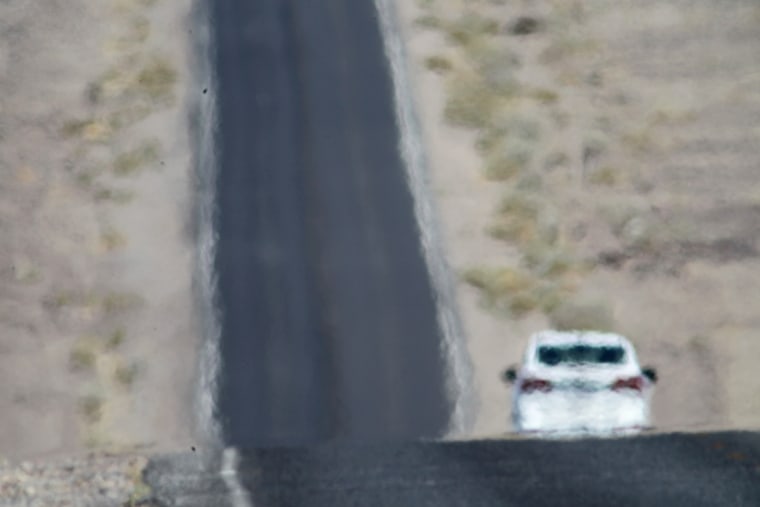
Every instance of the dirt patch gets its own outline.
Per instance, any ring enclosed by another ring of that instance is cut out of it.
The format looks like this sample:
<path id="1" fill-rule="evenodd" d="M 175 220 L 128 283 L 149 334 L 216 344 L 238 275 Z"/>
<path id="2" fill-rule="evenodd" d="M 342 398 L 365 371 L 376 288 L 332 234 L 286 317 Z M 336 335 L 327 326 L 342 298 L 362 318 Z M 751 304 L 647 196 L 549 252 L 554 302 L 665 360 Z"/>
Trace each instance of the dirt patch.
<path id="1" fill-rule="evenodd" d="M 0 182 L 0 381 L 0 453 L 11 458 L 77 451 L 88 448 L 172 447 L 192 441 L 191 399 L 198 331 L 193 313 L 192 279 L 193 243 L 187 228 L 190 214 L 191 166 L 186 113 L 189 58 L 186 50 L 189 4 L 154 0 L 113 0 L 101 2 L 47 0 L 33 3 L 11 0 L 0 5 L 0 88 L 0 166 L 5 177 Z"/>
<path id="2" fill-rule="evenodd" d="M 450 262 L 461 275 L 458 294 L 482 405 L 473 435 L 490 435 L 508 430 L 509 391 L 499 383 L 499 373 L 507 364 L 519 361 L 529 333 L 553 325 L 609 328 L 633 339 L 642 361 L 659 367 L 660 381 L 653 414 L 660 429 L 760 428 L 760 412 L 754 400 L 760 384 L 748 359 L 760 351 L 753 305 L 759 292 L 757 211 L 760 195 L 757 172 L 760 107 L 760 11 L 753 1 L 736 2 L 729 10 L 710 2 L 612 2 L 419 0 L 398 3 L 429 157 L 432 184 L 443 222 Z"/>

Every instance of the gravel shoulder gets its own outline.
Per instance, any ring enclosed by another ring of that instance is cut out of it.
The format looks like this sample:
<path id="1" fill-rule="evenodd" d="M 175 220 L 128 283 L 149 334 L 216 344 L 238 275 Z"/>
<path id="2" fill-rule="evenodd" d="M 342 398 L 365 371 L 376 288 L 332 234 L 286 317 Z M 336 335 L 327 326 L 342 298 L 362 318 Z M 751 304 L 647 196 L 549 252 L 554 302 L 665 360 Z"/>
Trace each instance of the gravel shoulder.
<path id="1" fill-rule="evenodd" d="M 760 188 L 756 175 L 759 146 L 760 12 L 753 1 L 736 1 L 729 7 L 706 1 L 678 2 L 508 2 L 485 0 L 397 0 L 430 163 L 430 180 L 441 215 L 449 261 L 459 276 L 457 293 L 481 407 L 471 436 L 497 435 L 509 430 L 509 391 L 498 380 L 503 367 L 519 361 L 529 333 L 548 327 L 610 329 L 631 337 L 643 363 L 657 365 L 661 378 L 654 402 L 654 422 L 661 431 L 760 427 L 759 380 L 753 368 L 760 346 L 755 305 L 760 284 L 757 244 Z"/>
<path id="2" fill-rule="evenodd" d="M 64 457 L 44 460 L 24 461 L 12 465 L 7 462 L 0 462 L 0 507 L 21 506 L 67 507 L 73 506 L 86 507 L 94 506 L 103 507 L 152 507 L 150 489 L 143 481 L 143 472 L 148 463 L 148 457 L 136 454 L 118 454 L 98 452 L 80 455 L 74 454 Z"/>

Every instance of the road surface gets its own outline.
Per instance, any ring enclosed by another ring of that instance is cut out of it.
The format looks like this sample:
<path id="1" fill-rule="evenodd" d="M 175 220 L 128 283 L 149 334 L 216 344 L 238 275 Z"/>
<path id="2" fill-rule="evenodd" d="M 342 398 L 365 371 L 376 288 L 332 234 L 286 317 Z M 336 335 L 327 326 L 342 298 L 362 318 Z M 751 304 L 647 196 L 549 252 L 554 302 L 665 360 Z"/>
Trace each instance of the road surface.
<path id="1" fill-rule="evenodd" d="M 326 2 L 274 0 L 212 2 L 220 125 L 216 141 L 220 170 L 217 187 L 219 239 L 216 264 L 223 333 L 222 342 L 223 375 L 219 402 L 226 444 L 240 446 L 306 443 L 332 439 L 363 440 L 434 437 L 446 431 L 451 405 L 444 392 L 444 369 L 434 300 L 413 215 L 413 204 L 399 152 L 390 78 L 374 6 L 370 0 L 333 0 Z"/>
<path id="2" fill-rule="evenodd" d="M 538 440 L 496 440 L 453 442 L 417 442 L 374 445 L 323 445 L 307 448 L 271 448 L 240 452 L 236 467 L 233 460 L 210 460 L 211 466 L 193 468 L 201 458 L 187 455 L 156 460 L 149 466 L 146 477 L 156 497 L 168 505 L 245 505 L 237 498 L 257 507 L 339 507 L 347 506 L 484 507 L 530 506 L 535 507 L 617 506 L 678 507 L 754 507 L 760 505 L 760 433 L 727 432 L 706 434 L 665 434 L 613 440 L 542 441 Z"/>

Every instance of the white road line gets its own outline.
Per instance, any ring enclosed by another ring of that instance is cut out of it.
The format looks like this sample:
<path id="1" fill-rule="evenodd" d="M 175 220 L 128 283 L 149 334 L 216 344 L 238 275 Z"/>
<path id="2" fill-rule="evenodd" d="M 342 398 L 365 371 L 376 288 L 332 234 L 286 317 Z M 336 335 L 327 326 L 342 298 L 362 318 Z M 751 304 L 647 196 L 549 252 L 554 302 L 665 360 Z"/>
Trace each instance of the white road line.
<path id="1" fill-rule="evenodd" d="M 443 350 L 448 367 L 446 388 L 450 399 L 455 403 L 449 430 L 449 437 L 463 436 L 470 431 L 475 419 L 475 402 L 472 367 L 466 348 L 462 325 L 457 311 L 451 274 L 440 241 L 437 221 L 426 179 L 427 162 L 408 80 L 403 42 L 399 33 L 393 0 L 375 0 L 375 6 L 379 15 L 386 56 L 390 64 L 394 89 L 396 116 L 400 133 L 400 148 L 414 202 L 415 215 L 421 235 L 424 256 L 433 288 L 436 301 L 438 323 L 444 337 Z"/>
<path id="2" fill-rule="evenodd" d="M 211 21 L 208 11 L 209 5 L 206 0 L 195 0 L 189 22 L 193 28 L 193 38 L 190 42 L 194 57 L 193 80 L 205 84 L 206 92 L 190 99 L 188 106 L 194 123 L 191 127 L 195 149 L 194 157 L 196 214 L 194 218 L 196 230 L 196 269 L 194 283 L 197 299 L 199 319 L 201 327 L 201 340 L 198 356 L 198 375 L 195 400 L 196 425 L 201 438 L 213 445 L 221 445 L 221 432 L 215 417 L 216 407 L 217 380 L 221 366 L 219 348 L 221 331 L 216 303 L 216 275 L 214 265 L 217 235 L 213 225 L 216 204 L 215 187 L 217 164 L 214 137 L 217 126 L 215 97 L 216 89 L 214 75 L 211 67 L 212 59 Z"/>
<path id="3" fill-rule="evenodd" d="M 243 487 L 240 482 L 237 474 L 238 456 L 235 448 L 226 448 L 223 453 L 220 474 L 228 489 L 233 507 L 254 507 L 247 492 Z"/>

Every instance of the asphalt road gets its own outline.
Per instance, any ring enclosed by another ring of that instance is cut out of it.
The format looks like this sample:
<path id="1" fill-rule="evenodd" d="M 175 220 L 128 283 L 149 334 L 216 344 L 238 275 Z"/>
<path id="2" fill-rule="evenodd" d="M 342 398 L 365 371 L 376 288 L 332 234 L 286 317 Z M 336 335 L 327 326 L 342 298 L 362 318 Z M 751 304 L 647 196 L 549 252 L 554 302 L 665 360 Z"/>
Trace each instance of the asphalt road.
<path id="1" fill-rule="evenodd" d="M 760 435 L 751 433 L 723 433 L 698 435 L 664 435 L 616 440 L 546 441 L 483 441 L 436 443 L 414 443 L 379 446 L 349 447 L 327 446 L 305 449 L 262 450 L 245 454 L 240 464 L 239 475 L 255 506 L 289 506 L 330 507 L 347 505 L 378 506 L 530 506 L 534 507 L 617 506 L 659 506 L 676 507 L 721 506 L 760 506 Z"/>
<path id="2" fill-rule="evenodd" d="M 303 448 L 270 448 L 240 452 L 236 461 L 215 455 L 205 461 L 194 453 L 152 459 L 145 476 L 159 505 L 288 507 L 397 506 L 434 507 L 510 507 L 642 506 L 651 507 L 755 507 L 760 505 L 760 433 L 727 432 L 703 434 L 666 434 L 617 439 L 563 441 L 503 440 L 451 442 L 417 442 L 365 445 L 325 444 Z"/>
<path id="3" fill-rule="evenodd" d="M 217 186 L 218 214 L 216 228 L 219 237 L 216 264 L 223 334 L 222 343 L 223 375 L 219 400 L 225 443 L 241 447 L 305 443 L 336 439 L 356 441 L 436 437 L 446 429 L 451 406 L 444 393 L 444 368 L 433 298 L 413 214 L 413 204 L 400 157 L 389 73 L 372 0 L 297 1 L 293 0 L 212 1 L 220 125 L 216 142 L 220 170 Z"/>
<path id="4" fill-rule="evenodd" d="M 760 436 L 756 433 L 718 433 L 698 435 L 660 435 L 612 440 L 546 441 L 535 440 L 451 442 L 447 443 L 413 443 L 381 446 L 347 447 L 328 446 L 306 449 L 261 450 L 243 455 L 239 471 L 242 483 L 251 494 L 252 505 L 328 507 L 347 505 L 378 506 L 412 505 L 417 506 L 491 506 L 574 507 L 579 505 L 608 507 L 633 505 L 679 507 L 760 505 Z"/>

